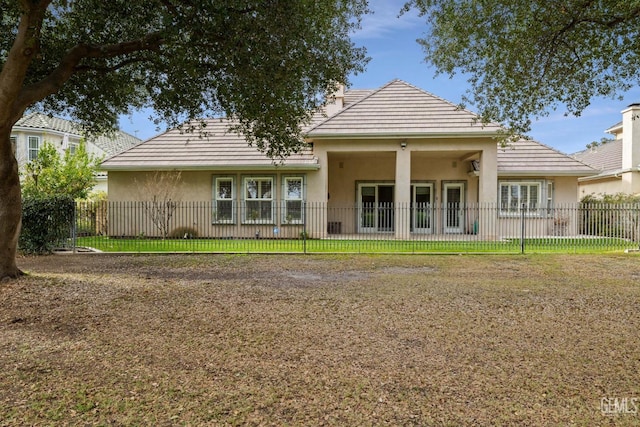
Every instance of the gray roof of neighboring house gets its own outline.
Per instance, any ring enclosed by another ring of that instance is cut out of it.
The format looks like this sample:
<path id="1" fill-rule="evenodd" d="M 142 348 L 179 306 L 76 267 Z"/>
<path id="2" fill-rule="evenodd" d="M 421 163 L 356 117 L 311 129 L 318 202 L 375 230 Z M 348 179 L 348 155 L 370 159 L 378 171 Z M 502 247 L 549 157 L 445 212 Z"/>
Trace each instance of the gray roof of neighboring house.
<path id="1" fill-rule="evenodd" d="M 309 137 L 365 137 L 435 135 L 467 135 L 490 136 L 495 135 L 501 127 L 492 123 L 484 125 L 478 121 L 478 116 L 428 92 L 400 80 L 395 80 L 368 94 L 362 92 L 362 98 L 349 104 L 336 114 L 310 129 L 308 133 Z"/>
<path id="2" fill-rule="evenodd" d="M 206 119 L 206 136 L 200 136 L 197 132 L 193 134 L 187 134 L 177 129 L 173 129 L 146 141 L 139 145 L 106 160 L 102 164 L 103 169 L 159 169 L 168 168 L 197 169 L 244 168 L 250 166 L 254 168 L 270 168 L 274 167 L 274 161 L 254 147 L 249 146 L 244 137 L 228 131 L 231 121 L 227 119 Z M 275 163 L 292 168 L 318 168 L 318 163 L 310 148 L 306 148 L 298 154 L 293 154 L 282 163 Z"/>
<path id="3" fill-rule="evenodd" d="M 38 112 L 34 112 L 24 116 L 14 125 L 14 129 L 29 129 L 47 131 L 47 130 L 74 135 L 82 138 L 83 132 L 79 125 L 71 121 L 65 119 L 49 116 Z M 121 131 L 118 131 L 112 134 L 96 136 L 90 137 L 86 139 L 88 143 L 92 143 L 106 153 L 107 156 L 111 156 L 121 152 L 141 143 L 140 139 Z"/>
<path id="4" fill-rule="evenodd" d="M 623 125 L 622 121 L 619 122 L 611 126 L 607 129 L 604 131 L 607 133 L 613 133 L 622 129 L 622 125 Z"/>
<path id="5" fill-rule="evenodd" d="M 516 142 L 512 142 L 503 147 L 498 146 L 498 154 L 497 158 L 498 168 L 498 174 L 502 176 L 566 175 L 573 176 L 583 176 L 596 174 L 598 172 L 588 165 L 544 144 L 531 140 L 522 139 Z"/>
<path id="6" fill-rule="evenodd" d="M 574 158 L 585 163 L 602 172 L 620 170 L 622 167 L 622 140 L 618 139 L 604 144 L 575 153 L 571 156 Z"/>

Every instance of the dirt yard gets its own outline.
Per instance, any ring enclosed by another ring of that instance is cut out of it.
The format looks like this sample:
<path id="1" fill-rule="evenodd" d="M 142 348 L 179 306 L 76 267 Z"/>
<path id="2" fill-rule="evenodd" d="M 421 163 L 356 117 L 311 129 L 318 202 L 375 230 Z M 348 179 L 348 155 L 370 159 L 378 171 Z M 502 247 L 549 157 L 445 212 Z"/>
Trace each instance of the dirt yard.
<path id="1" fill-rule="evenodd" d="M 373 425 L 640 425 L 640 258 L 636 256 L 250 256 L 193 255 L 173 256 L 59 255 L 18 260 L 28 277 L 0 283 L 0 426 L 45 425 L 307 425 L 350 426 Z"/>

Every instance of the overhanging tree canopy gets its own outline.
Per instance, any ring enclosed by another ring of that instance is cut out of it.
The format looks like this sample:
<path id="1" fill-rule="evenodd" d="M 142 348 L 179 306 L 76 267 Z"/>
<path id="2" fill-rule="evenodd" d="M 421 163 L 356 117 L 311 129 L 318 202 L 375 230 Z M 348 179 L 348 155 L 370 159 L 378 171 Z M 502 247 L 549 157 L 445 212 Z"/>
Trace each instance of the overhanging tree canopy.
<path id="1" fill-rule="evenodd" d="M 119 115 L 144 106 L 153 107 L 159 120 L 174 126 L 190 119 L 214 115 L 234 116 L 247 139 L 275 158 L 299 149 L 301 124 L 322 100 L 319 95 L 333 88 L 336 82 L 347 82 L 348 74 L 362 70 L 366 61 L 363 50 L 354 46 L 348 35 L 366 10 L 366 0 L 229 0 L 189 1 L 179 0 L 0 0 L 0 67 L 0 252 L 0 277 L 16 276 L 15 253 L 20 220 L 20 190 L 17 167 L 9 139 L 11 128 L 27 109 L 36 106 L 48 112 L 69 116 L 93 131 L 105 131 L 115 127 Z"/>
<path id="2" fill-rule="evenodd" d="M 485 0 L 410 0 L 404 8 L 417 7 L 428 22 L 428 29 L 424 38 L 419 41 L 425 49 L 427 61 L 433 64 L 439 72 L 451 75 L 461 73 L 467 76 L 471 85 L 466 101 L 475 105 L 485 120 L 503 123 L 517 133 L 529 131 L 532 117 L 547 115 L 549 110 L 564 107 L 569 114 L 579 115 L 595 96 L 613 97 L 640 83 L 640 1 L 542 0 Z"/>

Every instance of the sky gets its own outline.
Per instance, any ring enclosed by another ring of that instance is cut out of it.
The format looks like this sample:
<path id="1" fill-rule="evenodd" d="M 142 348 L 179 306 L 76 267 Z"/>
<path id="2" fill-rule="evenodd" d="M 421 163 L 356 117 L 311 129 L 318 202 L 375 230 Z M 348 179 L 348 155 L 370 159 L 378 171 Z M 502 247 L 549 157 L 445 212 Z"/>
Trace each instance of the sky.
<path id="1" fill-rule="evenodd" d="M 356 45 L 366 47 L 370 60 L 364 73 L 350 76 L 351 88 L 358 89 L 376 89 L 395 79 L 400 79 L 458 105 L 464 95 L 470 86 L 463 77 L 435 76 L 435 69 L 424 61 L 424 53 L 416 40 L 422 36 L 427 28 L 426 19 L 419 17 L 417 13 L 411 12 L 398 17 L 399 12 L 405 0 L 370 0 L 370 7 L 374 13 L 364 17 L 361 30 L 352 35 L 352 39 Z M 588 143 L 611 136 L 603 131 L 621 121 L 621 111 L 630 104 L 640 101 L 640 87 L 622 95 L 624 100 L 606 98 L 593 99 L 591 105 L 583 111 L 580 117 L 565 116 L 564 110 L 553 111 L 548 115 L 533 122 L 531 130 L 527 135 L 534 139 L 568 154 L 583 150 Z M 149 118 L 149 111 L 141 111 L 130 116 L 121 118 L 120 125 L 121 129 L 144 140 L 151 138 L 166 129 L 156 127 Z M 474 111 L 472 104 L 468 109 Z"/>

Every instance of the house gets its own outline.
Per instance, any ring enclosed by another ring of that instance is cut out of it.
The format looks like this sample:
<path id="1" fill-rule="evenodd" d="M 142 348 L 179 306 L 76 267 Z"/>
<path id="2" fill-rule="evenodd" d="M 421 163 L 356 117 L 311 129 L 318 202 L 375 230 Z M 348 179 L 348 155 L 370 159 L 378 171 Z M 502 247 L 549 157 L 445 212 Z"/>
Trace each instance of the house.
<path id="1" fill-rule="evenodd" d="M 109 173 L 109 201 L 122 202 L 144 199 L 150 195 L 140 193 L 139 183 L 160 171 L 181 171 L 180 196 L 182 201 L 212 201 L 211 212 L 195 215 L 188 221 L 202 236 L 214 233 L 216 237 L 251 236 L 257 224 L 267 224 L 280 234 L 301 223 L 313 224 L 316 235 L 383 233 L 400 238 L 416 234 L 454 235 L 478 233 L 489 239 L 503 234 L 498 227 L 499 220 L 506 224 L 518 216 L 523 208 L 531 216 L 548 217 L 550 208 L 556 204 L 576 202 L 577 178 L 597 173 L 590 167 L 536 141 L 521 140 L 504 147 L 496 141 L 501 129 L 497 124 L 481 124 L 476 115 L 434 95 L 400 80 L 395 80 L 375 90 L 340 90 L 326 109 L 326 115 L 317 115 L 306 130 L 306 148 L 281 163 L 275 163 L 247 144 L 244 137 L 228 132 L 228 119 L 212 119 L 207 122 L 208 137 L 202 138 L 171 130 L 106 160 L 102 165 Z M 113 235 L 135 235 L 136 213 L 122 213 L 128 220 L 111 222 L 123 228 L 111 230 Z M 216 224 L 214 232 L 206 227 Z"/>
<path id="2" fill-rule="evenodd" d="M 22 170 L 26 164 L 36 158 L 41 146 L 46 142 L 52 143 L 62 156 L 66 150 L 74 152 L 83 138 L 83 131 L 76 123 L 61 118 L 53 117 L 37 112 L 33 112 L 22 117 L 14 126 L 11 133 L 11 142 L 20 169 Z M 112 135 L 93 137 L 86 139 L 86 148 L 88 153 L 100 158 L 105 158 L 116 154 L 139 144 L 141 140 L 126 133 L 118 131 Z M 96 176 L 96 190 L 107 191 L 107 172 L 99 172 Z"/>
<path id="3" fill-rule="evenodd" d="M 580 198 L 589 195 L 607 194 L 612 195 L 619 193 L 634 194 L 640 194 L 640 104 L 632 104 L 622 112 L 622 121 L 604 131 L 615 136 L 613 141 L 587 149 L 572 155 L 576 159 L 591 166 L 600 173 L 594 175 L 581 177 L 578 180 Z"/>

